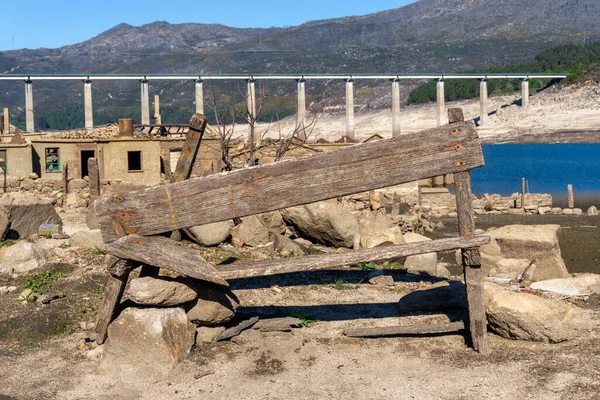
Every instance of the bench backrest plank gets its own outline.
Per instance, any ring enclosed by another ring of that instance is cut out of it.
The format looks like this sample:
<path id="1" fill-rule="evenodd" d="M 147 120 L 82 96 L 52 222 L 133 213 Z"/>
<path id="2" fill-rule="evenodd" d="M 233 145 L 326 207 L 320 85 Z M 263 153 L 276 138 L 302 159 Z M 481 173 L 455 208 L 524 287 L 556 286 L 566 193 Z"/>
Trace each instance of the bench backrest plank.
<path id="1" fill-rule="evenodd" d="M 105 242 L 110 243 L 122 236 L 131 234 L 154 235 L 175 230 L 251 215 L 382 188 L 440 175 L 466 171 L 484 165 L 480 143 L 473 122 L 458 122 L 438 128 L 375 142 L 360 144 L 343 149 L 306 158 L 279 162 L 141 190 L 134 192 L 113 195 L 96 202 L 96 208 Z"/>

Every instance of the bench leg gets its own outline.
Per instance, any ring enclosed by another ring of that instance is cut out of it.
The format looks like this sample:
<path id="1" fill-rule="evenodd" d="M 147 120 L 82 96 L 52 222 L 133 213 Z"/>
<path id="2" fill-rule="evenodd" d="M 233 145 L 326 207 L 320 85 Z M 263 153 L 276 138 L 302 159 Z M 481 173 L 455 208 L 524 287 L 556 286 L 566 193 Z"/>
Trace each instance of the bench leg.
<path id="1" fill-rule="evenodd" d="M 487 322 L 485 314 L 485 306 L 483 282 L 483 272 L 481 266 L 481 257 L 478 249 L 466 249 L 462 251 L 462 257 L 467 295 L 467 299 L 469 314 L 469 326 L 472 340 L 472 344 L 475 350 L 484 355 L 489 353 L 487 338 Z M 459 230 L 460 235 L 468 239 L 472 238 L 475 230 L 474 219 L 471 201 L 470 173 L 468 171 L 454 174 Z"/>
<path id="2" fill-rule="evenodd" d="M 106 339 L 108 327 L 114 317 L 117 308 L 120 304 L 129 276 L 129 271 L 121 276 L 110 275 L 105 289 L 103 301 L 100 308 L 96 324 L 95 330 L 97 334 L 96 340 L 99 345 L 103 344 Z"/>
<path id="3" fill-rule="evenodd" d="M 487 338 L 487 322 L 485 312 L 485 305 L 483 281 L 483 271 L 481 267 L 480 254 L 478 249 L 465 249 L 462 255 L 467 296 L 467 300 L 469 316 L 469 326 L 473 348 L 481 354 L 485 355 L 489 354 L 489 350 Z"/>

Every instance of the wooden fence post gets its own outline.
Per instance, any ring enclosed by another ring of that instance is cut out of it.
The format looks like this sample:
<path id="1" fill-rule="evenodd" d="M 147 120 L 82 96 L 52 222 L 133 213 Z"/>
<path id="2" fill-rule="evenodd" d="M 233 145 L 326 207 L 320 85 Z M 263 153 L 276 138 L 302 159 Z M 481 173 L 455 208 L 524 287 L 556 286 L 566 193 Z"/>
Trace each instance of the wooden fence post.
<path id="1" fill-rule="evenodd" d="M 66 161 L 63 165 L 63 171 L 62 175 L 63 181 L 63 190 L 64 200 L 66 203 L 66 198 L 68 194 L 68 183 L 69 179 L 68 170 L 69 165 Z"/>
<path id="2" fill-rule="evenodd" d="M 481 267 L 481 258 L 479 249 L 462 249 L 462 258 L 465 280 L 469 318 L 469 327 L 473 346 L 475 350 L 484 355 L 490 354 L 487 339 L 487 322 L 485 312 L 485 305 L 483 281 L 483 271 Z M 470 239 L 474 236 L 475 227 L 471 200 L 470 171 L 454 173 L 459 230 L 459 234 L 466 239 Z M 462 110 L 449 109 L 449 123 L 464 122 Z"/>
<path id="3" fill-rule="evenodd" d="M 93 200 L 100 196 L 100 179 L 97 158 L 88 158 L 88 174 L 90 181 L 89 183 L 90 187 L 90 195 Z"/>

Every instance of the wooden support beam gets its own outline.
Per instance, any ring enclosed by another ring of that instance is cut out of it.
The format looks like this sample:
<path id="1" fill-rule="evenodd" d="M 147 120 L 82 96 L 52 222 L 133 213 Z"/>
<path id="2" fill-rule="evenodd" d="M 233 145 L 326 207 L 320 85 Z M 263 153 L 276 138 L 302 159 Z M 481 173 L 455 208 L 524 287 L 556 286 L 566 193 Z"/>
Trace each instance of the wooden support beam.
<path id="1" fill-rule="evenodd" d="M 122 238 L 108 245 L 108 250 L 110 254 L 119 258 L 129 260 L 133 260 L 149 266 L 170 269 L 168 270 L 182 274 L 188 277 L 213 283 L 224 286 L 228 286 L 228 284 L 219 274 L 213 265 L 205 261 L 196 250 L 164 237 L 146 237 L 138 235 L 131 235 Z"/>
<path id="2" fill-rule="evenodd" d="M 280 209 L 387 187 L 445 174 L 466 171 L 483 165 L 483 158 L 476 130 L 472 122 L 461 122 L 413 134 L 353 146 L 333 152 L 329 152 L 298 160 L 283 161 L 132 192 L 116 194 L 95 203 L 105 242 L 110 243 L 122 235 L 135 233 L 146 236 Z"/>
<path id="3" fill-rule="evenodd" d="M 347 265 L 353 265 L 363 262 L 386 260 L 413 255 L 424 254 L 433 252 L 453 250 L 461 248 L 474 248 L 490 242 L 490 235 L 479 235 L 467 240 L 461 237 L 442 239 L 432 241 L 418 242 L 401 245 L 385 246 L 342 253 L 330 253 L 317 255 L 270 260 L 217 266 L 218 273 L 225 279 L 232 279 L 262 276 L 325 269 Z"/>
<path id="4" fill-rule="evenodd" d="M 428 324 L 408 326 L 375 327 L 373 328 L 348 328 L 344 330 L 344 334 L 349 337 L 379 337 L 405 335 L 411 335 L 430 334 L 452 332 L 462 330 L 466 327 L 462 321 L 445 324 L 438 324 L 434 325 Z"/>
<path id="5" fill-rule="evenodd" d="M 194 114 L 189 123 L 189 129 L 182 150 L 181 154 L 178 160 L 176 168 L 171 177 L 171 182 L 180 182 L 189 179 L 199 148 L 207 123 L 206 118 L 200 114 Z"/>
<path id="6" fill-rule="evenodd" d="M 95 330 L 97 334 L 96 340 L 99 345 L 103 344 L 106 339 L 108 327 L 115 315 L 116 310 L 120 302 L 126 286 L 129 275 L 129 271 L 121 276 L 110 275 L 104 291 L 103 301 L 100 307 L 96 323 Z"/>
<path id="7" fill-rule="evenodd" d="M 462 257 L 467 295 L 467 299 L 469 315 L 469 328 L 474 349 L 483 355 L 489 354 L 489 350 L 487 336 L 487 322 L 485 312 L 485 305 L 483 281 L 483 271 L 481 267 L 481 256 L 478 248 L 470 249 L 462 249 Z M 454 173 L 455 187 L 459 229 L 459 234 L 466 239 L 470 239 L 474 235 L 475 227 L 471 196 L 470 171 Z M 462 114 L 455 111 L 457 109 L 451 109 L 449 113 L 450 121 L 456 121 L 456 119 L 464 118 Z"/>

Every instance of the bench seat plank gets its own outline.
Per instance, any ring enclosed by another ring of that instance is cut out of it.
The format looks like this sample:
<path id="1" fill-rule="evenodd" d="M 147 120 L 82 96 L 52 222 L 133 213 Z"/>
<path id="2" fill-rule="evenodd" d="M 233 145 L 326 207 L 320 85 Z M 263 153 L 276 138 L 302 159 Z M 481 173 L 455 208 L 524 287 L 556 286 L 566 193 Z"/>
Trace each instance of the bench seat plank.
<path id="1" fill-rule="evenodd" d="M 147 236 L 280 209 L 387 187 L 440 175 L 466 171 L 484 165 L 482 151 L 473 122 L 458 122 L 426 131 L 358 145 L 301 159 L 278 162 L 141 190 L 134 192 L 116 194 L 98 201 L 95 205 L 105 242 L 109 243 L 124 235 L 135 234 Z"/>

